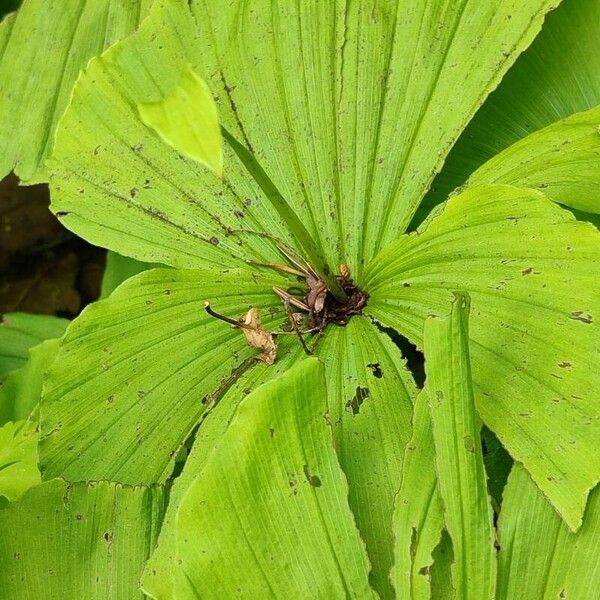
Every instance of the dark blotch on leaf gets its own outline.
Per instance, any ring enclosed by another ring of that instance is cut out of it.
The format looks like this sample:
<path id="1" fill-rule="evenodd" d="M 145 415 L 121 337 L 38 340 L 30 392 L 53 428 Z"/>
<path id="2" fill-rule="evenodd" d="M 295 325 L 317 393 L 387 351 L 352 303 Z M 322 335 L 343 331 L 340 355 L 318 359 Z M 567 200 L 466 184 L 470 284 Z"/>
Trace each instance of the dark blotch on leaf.
<path id="1" fill-rule="evenodd" d="M 303 469 L 304 473 L 305 476 L 309 484 L 314 487 L 321 487 L 322 483 L 319 477 L 316 475 L 311 474 L 308 465 L 304 465 Z"/>
<path id="2" fill-rule="evenodd" d="M 218 246 L 219 245 L 219 241 L 218 238 L 214 237 L 210 238 L 210 243 L 214 245 L 214 246 Z"/>
<path id="3" fill-rule="evenodd" d="M 368 398 L 370 393 L 368 388 L 364 387 L 357 386 L 355 394 L 346 404 L 346 410 L 350 412 L 354 415 L 357 415 L 363 402 Z"/>
<path id="4" fill-rule="evenodd" d="M 570 314 L 570 318 L 574 320 L 577 320 L 587 324 L 591 324 L 592 322 L 592 315 L 584 312 L 582 311 L 575 311 Z"/>

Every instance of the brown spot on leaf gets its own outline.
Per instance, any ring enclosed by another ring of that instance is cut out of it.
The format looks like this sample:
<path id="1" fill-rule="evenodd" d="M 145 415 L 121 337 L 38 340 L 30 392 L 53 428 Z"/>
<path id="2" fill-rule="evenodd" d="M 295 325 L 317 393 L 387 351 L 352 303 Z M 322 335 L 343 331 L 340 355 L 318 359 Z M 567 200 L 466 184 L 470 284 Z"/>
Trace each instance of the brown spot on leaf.
<path id="1" fill-rule="evenodd" d="M 561 368 L 571 368 L 572 366 L 572 364 L 570 362 L 564 361 L 560 363 L 558 363 L 558 366 Z"/>
<path id="2" fill-rule="evenodd" d="M 591 324 L 592 322 L 592 315 L 583 311 L 575 311 L 570 314 L 570 318 L 574 320 L 577 320 L 587 324 Z"/>

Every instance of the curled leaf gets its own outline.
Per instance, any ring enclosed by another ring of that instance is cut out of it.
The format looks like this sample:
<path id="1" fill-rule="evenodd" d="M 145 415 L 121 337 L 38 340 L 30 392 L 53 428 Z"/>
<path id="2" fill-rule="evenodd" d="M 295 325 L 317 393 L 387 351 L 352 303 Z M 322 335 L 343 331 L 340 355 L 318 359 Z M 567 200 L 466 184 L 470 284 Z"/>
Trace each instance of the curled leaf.
<path id="1" fill-rule="evenodd" d="M 268 364 L 273 364 L 276 358 L 277 350 L 276 340 L 273 334 L 267 331 L 262 325 L 260 315 L 260 309 L 256 307 L 252 307 L 245 315 L 242 326 L 240 325 L 247 340 L 250 346 L 263 350 L 263 351 L 258 357 L 259 360 Z"/>

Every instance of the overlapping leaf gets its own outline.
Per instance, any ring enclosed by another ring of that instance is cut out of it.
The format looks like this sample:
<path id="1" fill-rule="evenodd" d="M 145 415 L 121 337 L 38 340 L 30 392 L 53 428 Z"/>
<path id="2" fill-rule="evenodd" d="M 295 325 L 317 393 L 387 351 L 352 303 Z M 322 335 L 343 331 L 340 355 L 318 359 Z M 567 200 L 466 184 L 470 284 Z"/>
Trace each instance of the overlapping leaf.
<path id="1" fill-rule="evenodd" d="M 72 89 L 79 72 L 89 60 L 119 39 L 131 33 L 146 13 L 152 0 L 125 0 L 118 2 L 107 0 L 72 0 L 62 3 L 39 0 L 24 0 L 18 12 L 8 16 L 0 26 L 0 79 L 2 86 L 0 97 L 0 180 L 13 169 L 22 180 L 33 183 L 46 180 L 44 162 L 52 148 L 55 128 L 69 101 Z"/>
<path id="2" fill-rule="evenodd" d="M 68 320 L 50 316 L 19 313 L 4 314 L 0 323 L 0 379 L 4 377 L 8 372 L 24 365 L 28 359 L 28 353 L 29 349 L 47 339 L 60 337 L 68 324 Z"/>
<path id="3" fill-rule="evenodd" d="M 598 595 L 598 582 L 600 578 L 600 487 L 591 492 L 582 526 L 577 533 L 570 532 L 522 467 L 515 465 L 505 490 L 499 528 L 500 553 L 499 558 L 498 599 L 533 598 L 544 600 L 559 598 L 582 600 L 594 600 Z"/>
<path id="4" fill-rule="evenodd" d="M 327 420 L 332 426 L 336 450 L 340 464 L 349 481 L 349 500 L 359 529 L 366 543 L 372 567 L 370 582 L 385 597 L 392 595 L 387 576 L 392 562 L 392 533 L 390 528 L 393 499 L 399 480 L 404 444 L 410 433 L 411 398 L 414 394 L 414 383 L 402 363 L 398 349 L 363 318 L 352 319 L 347 328 L 336 328 L 326 331 L 317 351 L 323 358 L 328 378 L 328 409 Z M 248 387 L 249 383 L 269 379 L 285 370 L 297 357 L 302 348 L 296 339 L 287 342 L 296 346 L 295 353 L 286 352 L 269 371 L 262 367 L 241 379 L 203 424 L 182 475 L 176 482 L 159 547 L 146 571 L 144 589 L 160 600 L 169 597 L 174 549 L 172 525 L 181 497 L 196 474 L 200 473 L 209 452 L 226 428 L 241 396 L 240 389 Z M 219 439 L 219 449 L 224 447 Z"/>
<path id="5" fill-rule="evenodd" d="M 220 387 L 228 382 L 257 350 L 249 346 L 240 331 L 208 315 L 204 309 L 204 302 L 212 300 L 213 308 L 233 319 L 241 318 L 251 307 L 260 306 L 267 325 L 282 315 L 279 300 L 271 291 L 269 284 L 277 280 L 254 272 L 156 269 L 143 273 L 120 286 L 109 299 L 90 306 L 69 328 L 56 361 L 48 374 L 41 413 L 40 461 L 44 478 L 60 476 L 72 481 L 104 479 L 134 484 L 164 481 L 172 472 L 176 454 L 204 412 L 213 402 Z"/>
<path id="6" fill-rule="evenodd" d="M 598 231 L 589 224 L 581 223 L 537 192 L 503 186 L 486 186 L 470 189 L 449 201 L 419 233 L 406 236 L 389 247 L 369 266 L 365 285 L 371 294 L 368 311 L 385 324 L 396 328 L 418 344 L 422 344 L 424 320 L 431 314 L 441 314 L 453 290 L 466 289 L 472 297 L 470 340 L 477 408 L 485 423 L 495 432 L 512 456 L 523 463 L 572 529 L 579 527 L 588 491 L 600 479 L 600 462 L 596 449 L 600 426 L 600 412 L 595 394 L 598 385 L 595 362 L 600 346 L 598 283 L 600 279 L 600 242 Z"/>
<path id="7" fill-rule="evenodd" d="M 563 0 L 557 9 L 547 15 L 541 32 L 527 50 L 520 57 L 469 124 L 449 154 L 443 169 L 432 185 L 432 190 L 426 197 L 415 220 L 421 223 L 434 205 L 444 201 L 453 189 L 463 184 L 476 169 L 499 153 L 528 135 L 579 112 L 586 111 L 600 104 L 600 88 L 598 39 L 600 35 L 600 6 L 596 0 Z"/>
<path id="8" fill-rule="evenodd" d="M 586 212 L 600 213 L 600 106 L 585 112 L 576 114 L 536 132 L 517 142 L 485 163 L 468 179 L 467 186 L 490 183 L 503 183 L 541 190 L 552 200 Z"/>
<path id="9" fill-rule="evenodd" d="M 137 586 L 143 565 L 155 542 L 166 501 L 166 492 L 162 487 L 134 488 L 102 482 L 93 484 L 68 484 L 57 480 L 45 483 L 31 490 L 19 501 L 0 510 L 0 597 L 15 600 L 42 598 L 49 600 L 81 599 L 92 600 L 130 600 L 143 597 Z"/>
<path id="10" fill-rule="evenodd" d="M 410 437 L 412 404 L 416 390 L 414 382 L 401 357 L 400 351 L 385 334 L 381 333 L 363 317 L 354 317 L 345 328 L 330 328 L 316 349 L 322 359 L 327 375 L 327 399 L 335 446 L 340 464 L 349 482 L 349 502 L 359 530 L 365 542 L 372 567 L 370 582 L 383 599 L 393 597 L 389 576 L 393 561 L 393 535 L 391 528 L 394 498 L 400 484 L 404 448 Z"/>
<path id="11" fill-rule="evenodd" d="M 361 260 L 371 258 L 376 250 L 404 230 L 432 178 L 456 137 L 520 52 L 526 48 L 540 28 L 545 12 L 555 5 L 550 1 L 516 2 L 437 1 L 424 3 L 401 1 L 348 3 L 341 1 L 322 3 L 230 3 L 225 7 L 201 0 L 191 3 L 204 38 L 214 43 L 216 62 L 206 71 L 227 88 L 247 144 L 284 196 L 311 222 L 310 230 L 320 241 L 331 265 L 345 261 L 354 273 L 362 270 Z M 477 62 L 464 59 L 476 50 Z"/>
<path id="12" fill-rule="evenodd" d="M 178 0 L 159 0 L 137 32 L 91 62 L 75 88 L 71 104 L 59 127 L 55 151 L 50 162 L 52 207 L 64 224 L 88 240 L 137 259 L 180 267 L 202 268 L 208 264 L 231 265 L 247 259 L 261 260 L 278 258 L 272 239 L 284 240 L 291 248 L 298 244 L 318 270 L 322 264 L 301 223 L 264 177 L 250 175 L 244 163 L 250 158 L 236 154 L 234 141 L 224 145 L 224 173 L 222 178 L 204 163 L 184 157 L 182 153 L 190 154 L 180 138 L 163 127 L 157 136 L 157 121 L 148 127 L 141 118 L 147 107 L 185 94 L 186 82 L 197 81 L 196 72 L 202 67 L 203 47 L 186 4 Z M 200 97 L 191 99 L 192 113 L 197 114 L 197 102 L 211 103 L 203 92 Z M 289 217 L 284 226 L 279 211 Z"/>
<path id="13" fill-rule="evenodd" d="M 289 3 L 272 6 L 268 3 L 216 5 L 199 1 L 191 3 L 199 34 L 181 2 L 163 0 L 137 34 L 93 62 L 77 86 L 71 106 L 59 131 L 55 160 L 54 207 L 68 227 L 92 241 L 145 260 L 197 267 L 198 259 L 219 261 L 209 242 L 215 237 L 230 255 L 241 253 L 224 235 L 240 227 L 239 212 L 248 216 L 242 226 L 286 238 L 290 229 L 300 247 L 324 277 L 345 261 L 357 276 L 364 261 L 404 229 L 450 147 L 477 108 L 519 54 L 532 41 L 552 3 L 548 0 L 479 3 L 469 0 L 459 3 L 437 0 L 422 6 L 411 2 L 346 5 L 343 1 L 319 4 Z M 225 185 L 173 151 L 167 151 L 139 120 L 136 106 L 160 101 L 173 94 L 186 64 L 206 79 L 217 101 L 225 132 Z M 250 253 L 260 254 L 261 243 L 243 238 Z M 478 63 L 463 60 L 477 47 Z M 248 197 L 255 205 L 251 211 L 243 203 Z M 148 232 L 153 232 L 154 244 L 148 242 Z M 265 192 L 276 208 L 262 197 Z"/>
<path id="14" fill-rule="evenodd" d="M 211 454 L 201 473 L 184 498 L 178 515 L 177 530 L 178 559 L 175 574 L 175 597 L 202 598 L 246 597 L 251 598 L 341 597 L 376 598 L 368 583 L 369 566 L 363 544 L 355 527 L 347 501 L 348 489 L 333 448 L 330 425 L 326 417 L 327 406 L 324 373 L 316 359 L 307 359 L 290 370 L 282 377 L 259 388 L 242 402 L 218 450 Z"/>
<path id="15" fill-rule="evenodd" d="M 224 441 L 224 435 L 231 423 L 240 401 L 259 385 L 282 374 L 301 357 L 303 350 L 295 339 L 282 339 L 280 347 L 281 357 L 274 365 L 258 364 L 251 370 L 246 371 L 235 381 L 218 402 L 206 415 L 196 434 L 194 443 L 187 457 L 181 474 L 175 481 L 169 495 L 169 502 L 156 548 L 145 567 L 142 585 L 145 592 L 157 600 L 168 600 L 173 597 L 174 573 L 177 558 L 176 551 L 176 526 L 177 516 L 181 502 L 192 483 L 202 472 L 208 458 L 213 451 L 218 452 Z"/>
<path id="16" fill-rule="evenodd" d="M 496 569 L 495 534 L 480 441 L 480 422 L 475 410 L 469 353 L 469 336 L 468 331 L 469 297 L 460 292 L 455 298 L 450 315 L 440 319 L 430 319 L 425 323 L 424 342 L 426 353 L 427 391 L 431 416 L 438 486 L 444 509 L 444 523 L 452 541 L 454 561 L 451 567 L 453 586 L 457 598 L 465 600 L 495 599 Z"/>
<path id="17" fill-rule="evenodd" d="M 403 463 L 401 485 L 395 501 L 395 510 L 393 518 L 393 532 L 395 539 L 395 560 L 391 577 L 398 598 L 410 598 L 416 600 L 428 600 L 431 596 L 431 569 L 433 562 L 433 552 L 440 541 L 444 524 L 442 501 L 439 492 L 435 467 L 435 451 L 433 438 L 428 396 L 426 391 L 420 393 L 415 402 L 413 421 L 413 434 L 406 448 Z"/>

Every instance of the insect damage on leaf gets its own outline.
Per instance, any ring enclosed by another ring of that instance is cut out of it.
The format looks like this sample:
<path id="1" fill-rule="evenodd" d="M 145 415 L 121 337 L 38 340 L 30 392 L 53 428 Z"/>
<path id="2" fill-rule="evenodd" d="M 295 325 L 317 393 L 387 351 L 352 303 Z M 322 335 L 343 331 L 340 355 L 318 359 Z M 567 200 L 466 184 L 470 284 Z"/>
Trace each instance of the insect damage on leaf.
<path id="1" fill-rule="evenodd" d="M 255 307 L 250 308 L 244 317 L 235 320 L 220 314 L 213 311 L 208 302 L 205 302 L 205 309 L 208 314 L 216 318 L 226 322 L 236 328 L 241 329 L 244 334 L 249 345 L 255 348 L 262 350 L 262 353 L 255 358 L 270 365 L 275 362 L 277 353 L 277 344 L 275 335 L 264 328 L 261 321 L 259 308 Z"/>

